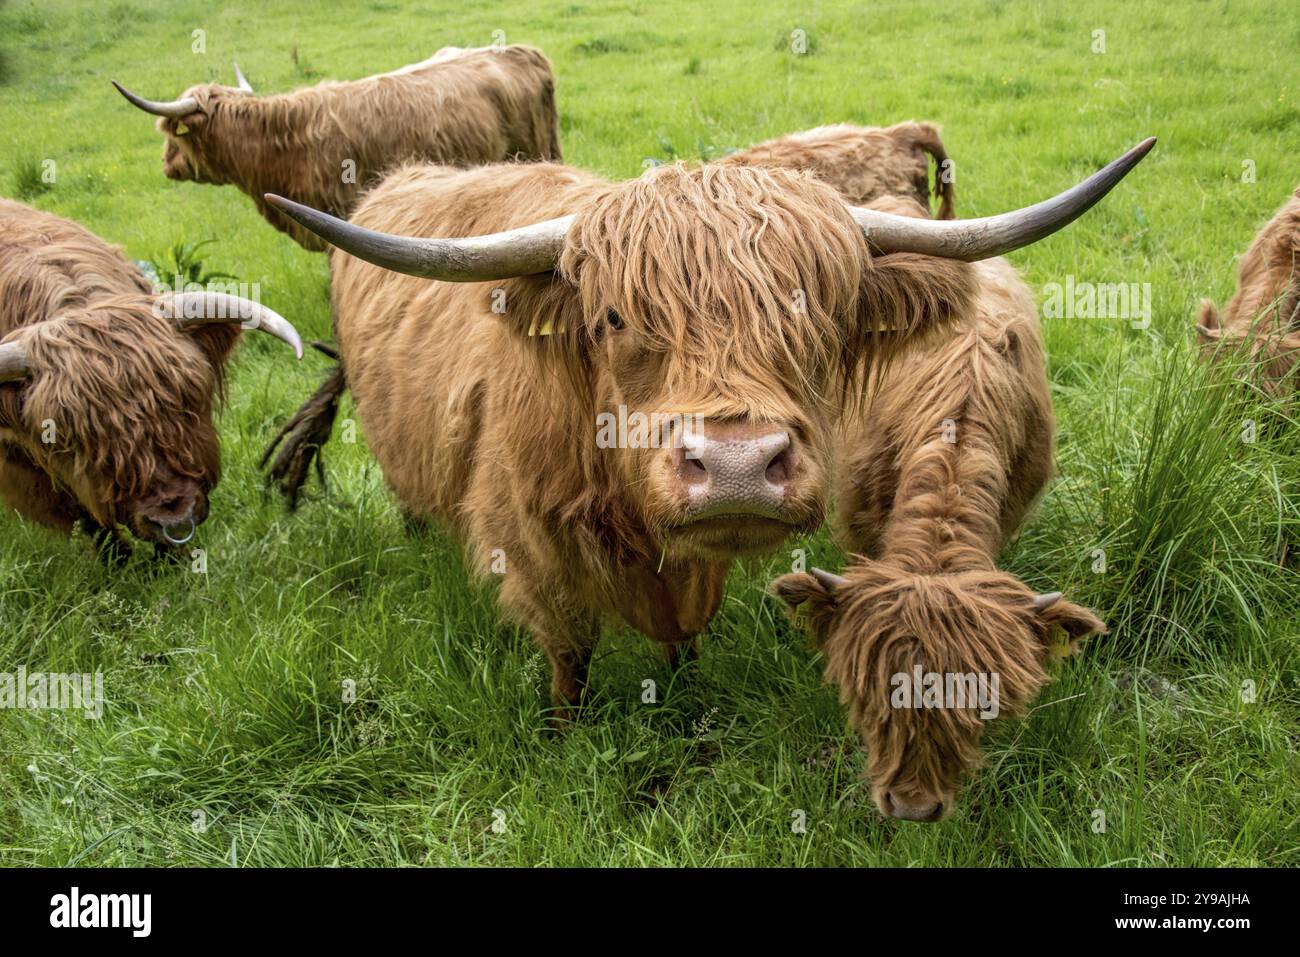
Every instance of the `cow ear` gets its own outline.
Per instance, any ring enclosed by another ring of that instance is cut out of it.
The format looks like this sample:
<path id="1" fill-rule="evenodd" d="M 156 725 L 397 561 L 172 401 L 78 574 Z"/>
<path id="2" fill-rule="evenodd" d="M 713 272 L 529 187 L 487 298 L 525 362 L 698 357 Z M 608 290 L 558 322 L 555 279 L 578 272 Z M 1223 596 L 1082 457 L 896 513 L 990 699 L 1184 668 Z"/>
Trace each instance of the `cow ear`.
<path id="1" fill-rule="evenodd" d="M 1201 299 L 1197 328 L 1199 342 L 1205 343 L 1215 342 L 1222 338 L 1222 327 L 1218 312 L 1212 301 L 1208 299 Z"/>
<path id="2" fill-rule="evenodd" d="M 1081 649 L 1082 643 L 1088 636 L 1106 634 L 1108 630 L 1104 622 L 1091 610 L 1061 598 L 1058 594 L 1054 596 L 1041 596 L 1035 611 L 1045 628 L 1049 641 L 1062 631 L 1067 642 L 1062 651 L 1063 655 L 1077 654 Z"/>
<path id="3" fill-rule="evenodd" d="M 781 576 L 770 584 L 769 592 L 785 602 L 792 621 L 802 617 L 809 627 L 819 645 L 828 633 L 830 624 L 838 607 L 838 600 L 833 591 L 812 575 L 804 573 L 794 573 Z"/>
<path id="4" fill-rule="evenodd" d="M 898 253 L 874 257 L 863 271 L 856 319 L 858 328 L 849 331 L 852 355 L 878 359 L 920 336 L 949 327 L 972 308 L 976 287 L 974 269 L 969 263 L 911 253 Z"/>

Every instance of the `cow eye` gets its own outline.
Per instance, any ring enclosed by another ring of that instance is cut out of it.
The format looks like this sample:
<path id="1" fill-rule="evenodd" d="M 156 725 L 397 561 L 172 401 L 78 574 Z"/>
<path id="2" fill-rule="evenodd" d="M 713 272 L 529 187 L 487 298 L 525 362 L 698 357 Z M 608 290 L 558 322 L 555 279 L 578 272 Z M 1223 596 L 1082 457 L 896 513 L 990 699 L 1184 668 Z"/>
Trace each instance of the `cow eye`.
<path id="1" fill-rule="evenodd" d="M 613 308 L 607 310 L 606 320 L 609 327 L 614 330 L 620 330 L 625 326 L 622 317 Z"/>

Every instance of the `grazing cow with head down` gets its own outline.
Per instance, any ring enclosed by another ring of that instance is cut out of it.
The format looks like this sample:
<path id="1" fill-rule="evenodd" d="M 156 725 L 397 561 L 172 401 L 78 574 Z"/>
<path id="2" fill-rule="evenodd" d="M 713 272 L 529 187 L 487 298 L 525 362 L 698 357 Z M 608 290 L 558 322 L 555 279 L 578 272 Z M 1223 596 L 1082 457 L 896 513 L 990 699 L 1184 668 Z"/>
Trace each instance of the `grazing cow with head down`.
<path id="1" fill-rule="evenodd" d="M 936 821 L 949 811 L 962 776 L 979 765 L 981 736 L 989 717 L 1022 715 L 1049 676 L 1048 663 L 1056 650 L 1076 650 L 1079 638 L 1105 630 L 1097 616 L 1055 593 L 1040 595 L 995 564 L 998 553 L 1051 477 L 1054 425 L 1036 308 L 1027 287 L 1005 259 L 976 263 L 976 299 L 947 336 L 909 351 L 884 372 L 864 408 L 851 410 L 844 427 L 846 454 L 836 477 L 837 537 L 846 550 L 860 553 L 842 577 L 819 570 L 783 576 L 772 587 L 787 603 L 802 610 L 826 660 L 826 680 L 836 685 L 871 756 L 867 771 L 875 800 L 884 814 L 909 820 Z M 959 700 L 936 699 L 926 707 L 913 686 L 918 669 Z M 979 699 L 980 681 L 995 700 Z"/>
<path id="2" fill-rule="evenodd" d="M 447 48 L 424 62 L 357 81 L 323 83 L 287 94 L 258 97 L 239 73 L 240 87 L 205 84 L 189 88 L 175 102 L 146 101 L 113 81 L 118 90 L 135 106 L 159 117 L 158 128 L 165 138 L 163 169 L 167 178 L 222 185 L 233 184 L 253 199 L 262 217 L 309 250 L 325 249 L 318 238 L 265 204 L 265 192 L 287 192 L 341 217 L 348 216 L 361 194 L 392 168 L 407 162 L 424 161 L 464 166 L 512 160 L 559 160 L 561 156 L 552 69 L 545 55 L 531 47 L 516 45 L 466 50 Z"/>
<path id="3" fill-rule="evenodd" d="M 220 455 L 212 414 L 225 363 L 243 326 L 261 329 L 291 344 L 301 357 L 301 342 L 289 322 L 255 302 L 219 292 L 154 293 L 144 276 L 113 248 L 74 222 L 0 199 L 0 495 L 25 517 L 66 532 L 81 520 L 101 544 L 118 543 L 118 526 L 127 526 L 137 537 L 163 546 L 187 542 L 208 512 L 208 495 L 219 479 Z"/>
<path id="4" fill-rule="evenodd" d="M 1198 333 L 1205 351 L 1211 352 L 1222 344 L 1238 346 L 1251 339 L 1250 352 L 1261 368 L 1263 386 L 1273 396 L 1284 397 L 1296 389 L 1296 364 L 1300 357 L 1300 188 L 1260 231 L 1241 260 L 1237 290 L 1227 304 L 1222 317 L 1209 299 L 1202 300 L 1198 325 Z"/>
<path id="5" fill-rule="evenodd" d="M 729 565 L 738 556 L 772 551 L 792 532 L 813 529 L 823 520 L 838 400 L 881 358 L 921 334 L 944 329 L 968 309 L 977 284 L 969 262 L 1020 247 L 1060 228 L 1093 204 L 1146 153 L 1146 142 L 1072 190 L 1034 207 L 979 221 L 924 221 L 848 205 L 829 185 L 798 171 L 726 166 L 660 167 L 633 181 L 612 184 L 582 171 L 554 165 L 488 167 L 467 171 L 424 165 L 398 170 L 366 197 L 349 224 L 275 196 L 270 201 L 342 249 L 332 255 L 334 325 L 357 408 L 386 479 L 409 514 L 437 516 L 460 533 L 477 573 L 500 576 L 502 605 L 528 626 L 552 663 L 551 700 L 560 715 L 581 700 L 602 617 L 617 617 L 664 646 L 671 660 L 686 652 L 717 610 Z M 601 425 L 636 414 L 655 424 L 607 449 Z"/>

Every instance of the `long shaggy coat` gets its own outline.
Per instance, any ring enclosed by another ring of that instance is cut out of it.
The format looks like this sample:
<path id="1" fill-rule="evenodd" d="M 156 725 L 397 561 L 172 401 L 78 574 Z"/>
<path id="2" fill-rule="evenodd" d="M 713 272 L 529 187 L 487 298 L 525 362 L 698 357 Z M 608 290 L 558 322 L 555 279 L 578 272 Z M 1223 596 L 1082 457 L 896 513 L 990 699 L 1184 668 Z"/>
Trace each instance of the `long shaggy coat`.
<path id="1" fill-rule="evenodd" d="M 1050 478 L 1054 428 L 1037 313 L 1026 285 L 1004 259 L 976 263 L 978 296 L 955 324 L 955 335 L 937 337 L 901 356 L 879 379 L 867 405 L 845 417 L 844 444 L 849 451 L 837 472 L 836 532 L 841 546 L 857 555 L 843 574 L 847 581 L 835 588 L 809 574 L 789 574 L 773 583 L 776 593 L 803 612 L 826 658 L 826 680 L 835 685 L 871 755 L 867 771 L 878 806 L 888 815 L 896 805 L 932 808 L 934 818 L 948 812 L 962 775 L 980 764 L 979 742 L 986 723 L 975 708 L 899 709 L 893 698 L 897 675 L 911 676 L 916 668 L 943 675 L 998 675 L 1001 715 L 1022 715 L 1048 677 L 1047 666 L 1061 628 L 1073 640 L 1105 628 L 1092 612 L 1059 598 L 1039 609 L 1034 590 L 996 566 L 996 558 Z"/>
<path id="2" fill-rule="evenodd" d="M 841 385 L 927 329 L 946 325 L 969 304 L 971 270 L 964 264 L 907 254 L 874 258 L 836 191 L 805 173 L 724 165 L 663 167 L 631 182 L 613 184 L 572 168 L 542 164 L 469 170 L 419 165 L 396 171 L 364 199 L 351 220 L 361 226 L 404 235 L 456 236 L 488 233 L 577 212 L 557 274 L 484 284 L 441 283 L 395 274 L 337 252 L 332 254 L 334 323 L 351 389 L 371 447 L 406 511 L 438 518 L 458 531 L 477 573 L 500 582 L 503 608 L 529 627 L 552 661 L 552 701 L 559 707 L 578 700 L 602 618 L 614 616 L 672 649 L 690 644 L 718 609 L 730 560 L 667 551 L 662 533 L 672 506 L 649 492 L 648 457 L 638 451 L 599 449 L 593 437 L 597 415 L 618 406 L 687 411 L 711 418 L 794 423 L 804 438 L 807 497 L 792 506 L 807 529 L 823 517 L 830 434 Z M 622 317 L 623 331 L 613 337 L 606 324 L 611 308 Z"/>
<path id="3" fill-rule="evenodd" d="M 116 250 L 75 222 L 0 199 L 0 339 L 23 341 L 33 372 L 28 380 L 0 384 L 0 495 L 25 517 L 67 532 L 79 518 L 103 535 L 133 521 L 135 511 L 179 484 L 195 484 L 201 496 L 199 521 L 206 512 L 206 495 L 220 478 L 220 454 L 211 413 L 221 385 L 223 365 L 239 336 L 238 325 L 207 325 L 183 332 L 156 314 L 154 293 L 146 279 Z"/>

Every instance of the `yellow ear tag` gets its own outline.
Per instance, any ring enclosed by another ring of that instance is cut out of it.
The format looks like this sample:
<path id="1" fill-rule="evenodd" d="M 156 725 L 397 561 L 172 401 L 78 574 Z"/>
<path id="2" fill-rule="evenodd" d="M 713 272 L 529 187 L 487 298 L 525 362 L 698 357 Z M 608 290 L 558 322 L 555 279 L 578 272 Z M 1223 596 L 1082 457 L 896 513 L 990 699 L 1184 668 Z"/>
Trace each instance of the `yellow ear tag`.
<path id="1" fill-rule="evenodd" d="M 184 135 L 189 132 L 189 128 L 182 122 L 178 121 L 176 125 L 176 131 L 177 135 Z"/>
<path id="2" fill-rule="evenodd" d="M 553 319 L 548 318 L 543 322 L 539 328 L 535 320 L 530 326 L 527 336 L 547 336 L 551 335 L 555 332 Z M 561 326 L 560 332 L 564 332 Z"/>

